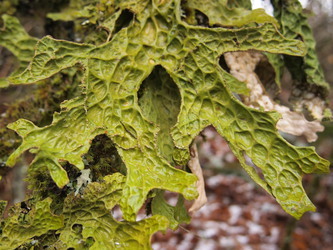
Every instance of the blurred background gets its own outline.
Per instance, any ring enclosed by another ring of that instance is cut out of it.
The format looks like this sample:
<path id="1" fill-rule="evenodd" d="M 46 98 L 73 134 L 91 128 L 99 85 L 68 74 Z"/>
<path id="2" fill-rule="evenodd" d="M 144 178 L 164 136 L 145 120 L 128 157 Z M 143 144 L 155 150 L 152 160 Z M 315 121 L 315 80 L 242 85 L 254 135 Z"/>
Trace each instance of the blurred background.
<path id="1" fill-rule="evenodd" d="M 159 233 L 153 236 L 153 249 L 184 250 L 196 249 L 200 250 L 221 249 L 299 249 L 299 250 L 316 248 L 322 250 L 333 249 L 333 173 L 325 175 L 308 175 L 304 177 L 303 184 L 310 198 L 317 208 L 317 212 L 308 212 L 298 221 L 286 214 L 273 198 L 255 184 L 240 166 L 224 139 L 216 133 L 215 128 L 209 127 L 203 131 L 203 137 L 198 141 L 201 164 L 204 172 L 208 202 L 201 210 L 194 214 L 190 224 L 181 226 L 178 230 Z M 317 50 L 320 62 L 324 70 L 327 81 L 333 86 L 333 0 L 303 0 L 302 3 L 309 13 L 313 13 L 310 20 L 317 43 Z M 38 2 L 26 0 L 26 6 L 22 5 L 17 8 L 25 8 L 34 18 L 21 17 L 21 20 L 29 34 L 38 37 L 50 34 L 58 38 L 65 35 L 60 32 L 52 34 L 52 27 L 45 18 L 45 14 L 58 3 L 67 1 L 52 1 L 47 5 L 34 8 L 31 2 Z M 26 171 L 26 165 L 23 161 L 20 167 L 16 167 L 12 169 L 0 168 L 5 177 L 0 181 L 0 199 L 7 200 L 13 203 L 24 199 L 25 184 L 21 181 Z M 9 104 L 25 95 L 29 95 L 33 90 L 21 86 L 0 91 L 0 130 L 10 121 L 2 116 L 9 108 Z M 325 123 L 326 130 L 320 134 L 317 142 L 313 144 L 321 156 L 333 162 L 333 123 Z M 0 77 L 6 77 L 15 67 L 15 61 L 10 52 L 0 46 Z M 253 0 L 253 8 L 264 7 L 268 12 L 272 11 L 268 1 Z M 303 138 L 289 137 L 295 145 L 308 145 Z M 41 102 L 40 113 L 48 112 L 48 108 Z M 174 204 L 176 200 L 173 194 L 169 194 L 169 203 Z M 333 110 L 333 92 L 330 94 L 330 106 Z M 29 109 L 29 100 L 26 107 L 22 112 L 28 115 Z M 65 99 L 69 96 L 58 96 L 58 102 Z M 285 82 L 289 80 L 287 72 L 284 77 Z M 0 0 L 0 6 L 7 2 Z M 1 138 L 0 142 L 4 144 L 5 138 Z M 54 95 L 59 93 L 52 89 Z M 72 94 L 68 89 L 68 95 Z"/>

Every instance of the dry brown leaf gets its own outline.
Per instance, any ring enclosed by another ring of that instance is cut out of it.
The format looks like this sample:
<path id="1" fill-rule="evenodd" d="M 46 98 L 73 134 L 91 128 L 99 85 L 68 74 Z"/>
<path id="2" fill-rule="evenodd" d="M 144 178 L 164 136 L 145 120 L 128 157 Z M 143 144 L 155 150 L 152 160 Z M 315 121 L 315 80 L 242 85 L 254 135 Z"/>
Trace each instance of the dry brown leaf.
<path id="1" fill-rule="evenodd" d="M 199 160 L 197 147 L 195 143 L 194 142 L 190 149 L 191 158 L 188 163 L 188 167 L 189 167 L 193 174 L 197 176 L 198 180 L 196 184 L 196 187 L 199 195 L 190 208 L 189 211 L 191 213 L 198 211 L 200 208 L 206 204 L 207 200 L 203 175 Z"/>

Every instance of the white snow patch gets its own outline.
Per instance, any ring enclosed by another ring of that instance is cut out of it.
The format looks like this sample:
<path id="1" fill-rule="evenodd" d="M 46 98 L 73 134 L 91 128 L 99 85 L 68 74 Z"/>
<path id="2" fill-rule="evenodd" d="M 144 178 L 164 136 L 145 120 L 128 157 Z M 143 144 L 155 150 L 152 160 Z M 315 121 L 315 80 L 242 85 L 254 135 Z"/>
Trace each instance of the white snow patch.
<path id="1" fill-rule="evenodd" d="M 241 226 L 231 226 L 228 224 L 223 222 L 219 224 L 220 229 L 221 229 L 231 235 L 238 235 L 246 232 L 245 228 Z"/>
<path id="2" fill-rule="evenodd" d="M 267 237 L 267 242 L 274 244 L 278 243 L 279 239 L 279 237 L 280 231 L 278 227 L 272 227 L 270 230 L 270 235 L 271 236 Z"/>
<path id="3" fill-rule="evenodd" d="M 246 231 L 245 227 L 239 226 L 231 226 L 228 224 L 224 222 L 208 221 L 203 222 L 201 223 L 193 221 L 191 225 L 195 224 L 197 226 L 201 226 L 199 227 L 203 230 L 210 230 L 214 228 L 216 229 L 220 229 L 228 233 L 229 234 L 233 234 L 237 235 L 240 234 L 244 234 Z M 213 231 L 209 232 L 212 233 L 213 233 Z M 202 236 L 201 234 L 200 236 Z"/>
<path id="4" fill-rule="evenodd" d="M 248 236 L 242 235 L 238 235 L 237 234 L 236 239 L 239 243 L 244 245 L 248 243 L 249 241 L 249 240 Z"/>
<path id="5" fill-rule="evenodd" d="M 261 204 L 260 209 L 264 212 L 275 213 L 279 211 L 279 208 L 275 205 L 271 203 L 267 202 L 265 202 Z"/>
<path id="6" fill-rule="evenodd" d="M 252 191 L 254 189 L 254 185 L 250 183 L 245 183 L 243 184 L 242 184 L 236 187 L 236 192 L 240 193 L 249 192 L 247 191 Z"/>
<path id="7" fill-rule="evenodd" d="M 214 203 L 206 204 L 203 208 L 198 211 L 197 210 L 197 215 L 206 216 L 210 216 L 212 212 L 220 207 L 220 204 L 216 202 Z"/>
<path id="8" fill-rule="evenodd" d="M 136 221 L 140 221 L 146 218 L 148 216 L 146 214 L 140 213 L 138 215 L 137 213 Z"/>
<path id="9" fill-rule="evenodd" d="M 299 0 L 303 7 L 304 9 L 308 4 L 308 0 Z"/>
<path id="10" fill-rule="evenodd" d="M 322 215 L 321 217 L 320 213 L 314 212 L 316 213 L 311 213 L 310 218 L 312 221 L 317 222 L 321 221 L 322 219 Z"/>
<path id="11" fill-rule="evenodd" d="M 191 250 L 192 246 L 192 243 L 191 242 L 194 237 L 194 234 L 188 233 L 186 234 L 185 235 L 184 240 L 180 241 L 182 242 L 176 247 L 180 250 Z"/>
<path id="12" fill-rule="evenodd" d="M 113 218 L 117 220 L 121 220 L 123 216 L 122 212 L 119 206 L 117 206 L 113 208 L 112 213 Z"/>
<path id="13" fill-rule="evenodd" d="M 260 250 L 268 250 L 266 249 L 273 250 L 278 250 L 279 249 L 278 246 L 277 246 L 274 244 L 263 244 L 260 246 Z"/>
<path id="14" fill-rule="evenodd" d="M 267 14 L 268 14 L 272 16 L 273 16 L 273 7 L 270 3 L 269 1 L 255 0 L 251 0 L 252 4 L 252 9 L 264 8 Z"/>
<path id="15" fill-rule="evenodd" d="M 212 166 L 218 168 L 224 167 L 225 164 L 224 163 L 220 156 L 211 154 L 207 155 L 208 158 L 209 156 L 209 161 Z"/>
<path id="16" fill-rule="evenodd" d="M 221 237 L 219 241 L 220 245 L 223 249 L 230 248 L 236 247 L 235 246 L 235 242 L 234 238 L 228 237 Z"/>
<path id="17" fill-rule="evenodd" d="M 178 198 L 176 197 L 172 197 L 168 199 L 167 202 L 169 204 L 173 206 L 177 206 L 176 205 L 178 201 Z"/>
<path id="18" fill-rule="evenodd" d="M 249 230 L 249 234 L 262 234 L 264 231 L 262 227 L 262 226 L 259 225 L 250 221 L 249 221 L 246 223 Z"/>
<path id="19" fill-rule="evenodd" d="M 252 221 L 257 222 L 259 222 L 261 214 L 257 209 L 251 209 L 250 214 L 251 212 L 252 220 Z"/>
<path id="20" fill-rule="evenodd" d="M 152 244 L 152 249 L 155 250 L 160 250 L 161 248 L 161 244 L 157 242 L 156 242 Z"/>
<path id="21" fill-rule="evenodd" d="M 203 230 L 201 230 L 198 232 L 201 237 L 206 238 L 210 238 L 216 235 L 218 235 L 219 231 L 219 228 L 217 227 L 213 227 L 215 228 L 210 228 Z"/>
<path id="22" fill-rule="evenodd" d="M 196 250 L 213 250 L 217 249 L 215 247 L 215 240 L 200 240 L 197 245 L 195 249 Z M 178 248 L 179 250 L 183 250 L 184 249 Z"/>
<path id="23" fill-rule="evenodd" d="M 226 153 L 225 156 L 225 161 L 229 163 L 231 163 L 235 161 L 235 157 L 233 153 L 229 152 L 231 153 Z"/>
<path id="24" fill-rule="evenodd" d="M 216 136 L 216 132 L 214 130 L 210 129 L 205 129 L 204 132 L 205 137 L 208 139 L 214 139 Z"/>
<path id="25" fill-rule="evenodd" d="M 239 219 L 242 213 L 242 208 L 240 206 L 236 205 L 233 205 L 229 206 L 229 211 L 230 215 L 229 222 L 231 224 L 235 224 Z"/>
<path id="26" fill-rule="evenodd" d="M 214 188 L 221 184 L 225 178 L 223 177 L 225 176 L 220 175 L 216 175 L 214 176 L 213 176 L 209 178 L 208 178 L 207 182 L 206 182 L 209 187 Z"/>
<path id="27" fill-rule="evenodd" d="M 219 223 L 215 221 L 206 221 L 200 224 L 204 229 L 211 228 L 215 227 L 216 228 L 220 227 L 220 223 Z"/>
<path id="28" fill-rule="evenodd" d="M 175 237 L 173 237 L 169 240 L 168 245 L 171 246 L 177 246 L 178 245 L 177 240 L 177 238 Z"/>

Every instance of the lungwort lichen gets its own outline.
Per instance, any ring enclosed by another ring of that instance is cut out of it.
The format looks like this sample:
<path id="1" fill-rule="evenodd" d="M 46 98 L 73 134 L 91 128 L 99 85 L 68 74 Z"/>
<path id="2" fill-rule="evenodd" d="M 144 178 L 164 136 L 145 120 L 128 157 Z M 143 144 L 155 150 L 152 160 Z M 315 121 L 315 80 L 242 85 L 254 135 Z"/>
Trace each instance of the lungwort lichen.
<path id="1" fill-rule="evenodd" d="M 236 96 L 251 93 L 246 84 L 240 81 L 220 66 L 220 57 L 227 52 L 246 51 L 255 51 L 301 58 L 307 54 L 307 45 L 285 29 L 286 24 L 269 16 L 262 10 L 249 11 L 249 1 L 233 1 L 239 4 L 230 4 L 223 0 L 210 1 L 180 0 L 74 1 L 61 13 L 48 14 L 50 18 L 74 21 L 77 26 L 91 23 L 99 27 L 93 32 L 108 32 L 103 42 L 94 43 L 89 39 L 83 43 L 55 39 L 47 36 L 37 41 L 25 32 L 15 17 L 3 15 L 4 26 L 0 30 L 0 44 L 12 51 L 20 63 L 19 69 L 12 75 L 1 81 L 1 85 L 34 84 L 66 69 L 79 66 L 84 69 L 84 76 L 78 96 L 61 104 L 61 111 L 54 114 L 52 123 L 41 128 L 28 120 L 20 119 L 8 126 L 22 137 L 22 144 L 8 157 L 7 166 L 13 166 L 23 152 L 30 150 L 35 156 L 30 166 L 30 177 L 42 169 L 44 175 L 49 174 L 58 187 L 53 188 L 68 191 L 60 206 L 50 207 L 51 198 L 31 200 L 33 208 L 22 220 L 18 206 L 13 211 L 13 216 L 5 220 L 1 235 L 1 249 L 14 248 L 25 244 L 69 248 L 111 249 L 115 248 L 148 249 L 151 233 L 171 227 L 175 228 L 179 222 L 188 221 L 183 204 L 183 199 L 192 200 L 198 196 L 196 186 L 197 176 L 176 166 L 185 166 L 191 157 L 189 150 L 194 139 L 205 127 L 212 125 L 226 141 L 252 179 L 274 197 L 288 213 L 299 219 L 304 212 L 316 209 L 301 186 L 303 174 L 327 172 L 329 162 L 319 157 L 311 147 L 295 147 L 281 137 L 276 127 L 280 114 L 274 110 L 268 112 L 246 106 Z M 94 139 L 102 135 L 107 136 L 118 166 L 101 178 L 96 178 L 82 191 L 74 193 L 69 187 L 75 179 L 74 172 L 89 167 L 89 162 L 95 162 L 94 169 L 105 168 L 113 164 L 111 160 L 94 160 L 98 155 L 91 157 L 88 152 Z M 135 223 L 136 215 L 147 199 L 152 200 L 152 217 Z M 166 204 L 163 197 L 163 189 L 180 194 L 179 202 L 175 208 Z M 114 220 L 110 211 L 116 205 L 120 205 L 125 222 Z M 248 156 L 262 172 L 262 177 L 247 162 Z M 285 36 L 280 33 L 279 27 L 283 28 Z M 304 74 L 313 74 L 307 68 Z M 122 174 L 113 172 L 117 168 Z"/>

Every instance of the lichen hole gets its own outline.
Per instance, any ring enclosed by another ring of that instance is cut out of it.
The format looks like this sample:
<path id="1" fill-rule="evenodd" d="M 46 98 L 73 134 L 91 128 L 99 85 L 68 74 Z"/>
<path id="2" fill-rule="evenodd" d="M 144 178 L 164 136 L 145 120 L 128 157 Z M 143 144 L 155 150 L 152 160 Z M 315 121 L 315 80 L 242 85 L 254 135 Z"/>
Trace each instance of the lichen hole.
<path id="1" fill-rule="evenodd" d="M 170 134 L 172 127 L 176 124 L 178 115 L 179 115 L 181 102 L 181 97 L 179 89 L 177 85 L 164 68 L 158 65 L 153 70 L 149 76 L 143 81 L 137 94 L 138 96 L 138 103 L 144 117 L 148 120 L 156 125 L 159 129 L 157 139 L 158 149 L 162 155 L 170 162 L 172 162 L 172 155 L 174 148 L 173 140 Z"/>

